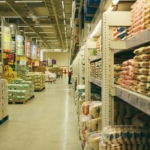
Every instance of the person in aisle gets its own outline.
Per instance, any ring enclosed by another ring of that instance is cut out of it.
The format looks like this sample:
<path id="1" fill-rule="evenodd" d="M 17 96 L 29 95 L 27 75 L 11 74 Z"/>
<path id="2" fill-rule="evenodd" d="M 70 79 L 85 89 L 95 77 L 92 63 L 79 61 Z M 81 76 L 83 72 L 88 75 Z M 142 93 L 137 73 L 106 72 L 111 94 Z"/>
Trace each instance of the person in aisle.
<path id="1" fill-rule="evenodd" d="M 72 84 L 71 81 L 72 72 L 72 68 L 71 66 L 68 72 L 68 84 Z"/>

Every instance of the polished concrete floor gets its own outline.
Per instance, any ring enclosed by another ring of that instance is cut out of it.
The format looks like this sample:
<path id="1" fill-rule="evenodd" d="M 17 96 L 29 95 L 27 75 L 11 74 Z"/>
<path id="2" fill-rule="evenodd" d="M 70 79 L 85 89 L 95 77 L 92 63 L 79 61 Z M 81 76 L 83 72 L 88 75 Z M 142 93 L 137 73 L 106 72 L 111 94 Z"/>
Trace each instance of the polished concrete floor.
<path id="1" fill-rule="evenodd" d="M 30 101 L 26 104 L 20 105 L 8 105 L 9 111 L 9 120 L 0 126 L 0 150 L 81 150 L 81 142 L 79 141 L 78 134 L 77 118 L 73 98 L 73 94 L 71 88 L 67 83 L 67 77 L 57 80 L 55 84 L 46 83 L 46 88 L 44 91 L 35 93 L 35 98 Z"/>

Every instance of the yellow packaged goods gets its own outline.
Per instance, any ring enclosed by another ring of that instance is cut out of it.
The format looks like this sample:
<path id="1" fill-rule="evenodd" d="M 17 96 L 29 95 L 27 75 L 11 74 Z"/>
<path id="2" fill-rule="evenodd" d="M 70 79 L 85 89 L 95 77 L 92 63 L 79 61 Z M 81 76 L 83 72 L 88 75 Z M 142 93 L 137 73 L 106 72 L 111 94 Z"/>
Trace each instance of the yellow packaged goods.
<path id="1" fill-rule="evenodd" d="M 150 66 L 150 62 L 148 61 L 140 61 L 142 62 L 138 61 L 140 62 L 137 61 L 135 62 L 134 63 L 134 67 L 145 67 L 145 68 Z"/>
<path id="2" fill-rule="evenodd" d="M 146 47 L 142 47 L 138 49 L 137 48 L 134 52 L 134 54 L 138 55 L 150 53 L 150 46 Z"/>
<path id="3" fill-rule="evenodd" d="M 87 131 L 92 132 L 97 131 L 102 129 L 102 123 L 101 118 L 97 118 L 95 119 L 88 118 L 87 123 Z"/>
<path id="4" fill-rule="evenodd" d="M 114 67 L 115 72 L 116 71 L 120 71 L 121 69 L 121 65 L 119 64 L 115 64 Z"/>
<path id="5" fill-rule="evenodd" d="M 150 90 L 150 83 L 143 82 L 139 82 L 139 84 L 137 84 L 137 88 L 140 89 L 145 89 Z"/>
<path id="6" fill-rule="evenodd" d="M 86 101 L 88 102 L 84 102 L 81 107 L 81 113 L 84 115 L 88 115 L 89 114 L 89 110 L 90 104 L 93 102 L 91 101 Z"/>
<path id="7" fill-rule="evenodd" d="M 144 75 L 135 75 L 134 77 L 135 79 L 140 81 L 143 82 L 150 82 L 150 76 Z"/>
<path id="8" fill-rule="evenodd" d="M 93 119 L 97 118 L 102 116 L 102 102 L 96 101 L 98 102 L 92 102 L 89 109 L 90 109 L 90 114 Z"/>
<path id="9" fill-rule="evenodd" d="M 137 61 L 146 61 L 150 60 L 150 54 L 143 54 L 141 55 L 136 56 L 133 58 Z"/>
<path id="10" fill-rule="evenodd" d="M 119 71 L 114 71 L 114 77 L 117 77 L 121 75 L 121 72 Z"/>

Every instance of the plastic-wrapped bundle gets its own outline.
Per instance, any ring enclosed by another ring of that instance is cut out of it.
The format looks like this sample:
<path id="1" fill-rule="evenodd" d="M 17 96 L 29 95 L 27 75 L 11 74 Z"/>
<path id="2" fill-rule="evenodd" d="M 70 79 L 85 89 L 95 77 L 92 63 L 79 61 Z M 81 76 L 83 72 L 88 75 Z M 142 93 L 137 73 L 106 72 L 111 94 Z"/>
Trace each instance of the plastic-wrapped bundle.
<path id="1" fill-rule="evenodd" d="M 90 109 L 90 114 L 93 120 L 94 119 L 102 116 L 102 115 L 101 111 L 102 113 L 102 102 L 98 101 L 94 102 L 92 102 L 89 109 Z"/>
<path id="2" fill-rule="evenodd" d="M 127 125 L 123 126 L 109 126 L 104 128 L 103 133 L 103 139 L 105 144 L 109 145 L 116 144 L 114 145 L 119 144 L 123 145 L 128 144 L 149 144 L 150 140 L 149 142 L 149 136 L 148 136 L 150 132 L 150 130 L 147 129 L 134 126 L 130 126 Z"/>
<path id="3" fill-rule="evenodd" d="M 93 101 L 86 101 L 88 102 L 84 102 L 81 107 L 81 114 L 86 115 L 90 114 L 89 113 L 89 108 L 92 102 Z"/>
<path id="4" fill-rule="evenodd" d="M 86 123 L 87 119 L 88 116 L 82 115 L 80 117 L 80 134 L 83 147 L 84 146 L 87 139 L 86 137 L 87 125 Z"/>
<path id="5" fill-rule="evenodd" d="M 99 143 L 102 139 L 102 135 L 100 130 L 99 132 L 94 132 L 89 135 L 87 140 L 85 146 L 84 150 L 99 150 Z"/>
<path id="6" fill-rule="evenodd" d="M 100 117 L 95 119 L 91 119 L 91 118 L 90 116 L 87 120 L 87 131 L 92 132 L 97 131 L 102 129 L 102 121 Z"/>

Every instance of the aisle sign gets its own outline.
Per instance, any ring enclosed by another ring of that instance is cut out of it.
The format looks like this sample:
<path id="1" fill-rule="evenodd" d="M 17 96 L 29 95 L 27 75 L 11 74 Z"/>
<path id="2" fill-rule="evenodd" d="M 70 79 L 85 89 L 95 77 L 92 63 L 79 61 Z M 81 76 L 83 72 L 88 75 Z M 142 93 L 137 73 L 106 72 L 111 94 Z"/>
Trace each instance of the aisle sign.
<path id="1" fill-rule="evenodd" d="M 17 35 L 16 38 L 16 54 L 19 55 L 24 55 L 23 44 L 23 37 L 21 35 Z"/>
<path id="2" fill-rule="evenodd" d="M 27 57 L 31 57 L 31 48 L 30 45 L 31 47 L 30 41 L 26 41 L 26 55 Z"/>
<path id="3" fill-rule="evenodd" d="M 11 38 L 10 27 L 3 26 L 2 29 L 2 48 L 3 52 L 11 52 Z"/>
<path id="4" fill-rule="evenodd" d="M 36 59 L 34 63 L 36 64 L 33 66 L 39 66 L 39 61 L 37 60 Z"/>
<path id="5" fill-rule="evenodd" d="M 32 45 L 32 47 L 31 51 L 32 55 L 31 54 L 32 59 L 36 59 L 36 55 L 37 57 L 36 52 L 36 45 Z"/>
<path id="6" fill-rule="evenodd" d="M 14 62 L 14 54 L 10 53 L 8 55 L 7 53 L 8 64 L 13 64 Z"/>
<path id="7" fill-rule="evenodd" d="M 26 56 L 21 56 L 20 59 L 20 65 L 26 65 Z"/>

